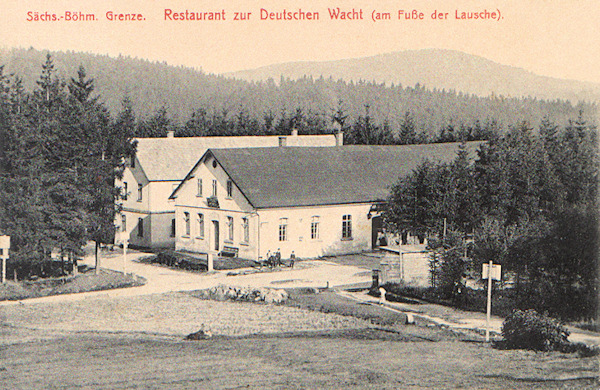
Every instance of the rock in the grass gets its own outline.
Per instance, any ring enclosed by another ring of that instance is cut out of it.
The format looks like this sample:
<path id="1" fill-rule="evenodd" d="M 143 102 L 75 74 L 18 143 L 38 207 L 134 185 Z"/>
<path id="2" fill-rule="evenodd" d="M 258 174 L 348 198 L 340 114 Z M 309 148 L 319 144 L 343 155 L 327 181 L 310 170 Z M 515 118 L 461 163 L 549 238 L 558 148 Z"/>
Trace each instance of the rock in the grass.
<path id="1" fill-rule="evenodd" d="M 186 338 L 188 340 L 204 340 L 208 339 L 212 337 L 212 332 L 209 330 L 205 328 L 204 324 L 202 324 L 202 326 L 200 330 L 194 333 L 189 334 Z"/>
<path id="2" fill-rule="evenodd" d="M 267 303 L 281 303 L 287 300 L 287 293 L 283 290 L 275 290 L 272 289 L 268 290 L 264 297 L 264 301 Z"/>

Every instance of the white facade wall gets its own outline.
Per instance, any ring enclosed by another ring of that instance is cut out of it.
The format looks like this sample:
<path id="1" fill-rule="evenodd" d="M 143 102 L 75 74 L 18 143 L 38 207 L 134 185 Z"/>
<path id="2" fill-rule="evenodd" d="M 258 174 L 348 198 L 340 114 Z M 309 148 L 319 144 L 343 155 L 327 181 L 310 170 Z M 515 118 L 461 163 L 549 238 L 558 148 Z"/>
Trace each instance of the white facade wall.
<path id="1" fill-rule="evenodd" d="M 252 207 L 233 182 L 231 197 L 227 193 L 227 183 L 229 178 L 220 165 L 213 166 L 214 159 L 208 158 L 204 163 L 199 165 L 192 173 L 193 177 L 188 180 L 178 193 L 175 203 L 176 233 L 176 249 L 202 253 L 216 253 L 222 251 L 224 246 L 239 248 L 239 257 L 248 258 L 257 258 L 256 241 L 257 217 Z M 216 180 L 216 189 L 219 208 L 209 207 L 207 199 L 213 196 L 213 180 Z M 248 221 L 249 240 L 245 242 L 242 222 L 245 217 Z M 229 236 L 228 216 L 233 219 L 233 240 Z M 200 232 L 199 214 L 202 214 L 204 222 L 204 231 Z M 202 179 L 202 194 L 198 193 L 198 179 Z M 187 222 L 185 212 L 189 215 L 189 235 L 186 226 Z M 218 226 L 218 246 L 216 245 L 217 237 L 217 224 Z"/>
<path id="2" fill-rule="evenodd" d="M 372 220 L 366 217 L 372 204 L 346 204 L 342 205 L 313 206 L 308 207 L 263 209 L 258 211 L 260 222 L 260 255 L 264 258 L 268 250 L 273 252 L 279 249 L 283 258 L 288 258 L 293 250 L 297 258 L 310 258 L 322 256 L 356 253 L 372 249 Z M 343 218 L 344 214 L 350 216 L 352 234 L 350 238 L 342 238 Z M 318 219 L 318 236 L 313 238 L 311 232 L 311 224 Z M 287 223 L 285 240 L 280 240 L 280 226 L 283 221 Z"/>
<path id="3" fill-rule="evenodd" d="M 122 213 L 117 216 L 117 224 L 116 241 L 122 241 L 124 237 L 129 239 L 129 244 L 133 246 L 144 247 L 149 247 L 151 242 L 151 236 L 152 224 L 151 215 L 145 212 L 127 211 L 122 211 Z M 122 221 L 123 215 L 125 218 L 125 225 L 126 231 L 123 232 L 123 226 Z M 140 219 L 143 226 L 140 231 Z"/>
<path id="4" fill-rule="evenodd" d="M 127 198 L 121 202 L 123 210 L 115 219 L 117 230 L 116 241 L 122 241 L 124 237 L 128 238 L 130 245 L 142 247 L 173 247 L 175 240 L 175 236 L 171 234 L 171 221 L 175 218 L 174 201 L 168 199 L 174 189 L 178 185 L 179 181 L 149 181 L 137 163 L 135 168 L 126 168 L 122 179 L 116 181 L 115 185 L 122 188 L 127 187 Z M 139 236 L 139 217 L 143 222 L 143 236 Z M 122 218 L 123 214 L 126 219 L 126 231 L 123 233 Z M 141 199 L 139 198 L 138 187 L 142 184 Z"/>

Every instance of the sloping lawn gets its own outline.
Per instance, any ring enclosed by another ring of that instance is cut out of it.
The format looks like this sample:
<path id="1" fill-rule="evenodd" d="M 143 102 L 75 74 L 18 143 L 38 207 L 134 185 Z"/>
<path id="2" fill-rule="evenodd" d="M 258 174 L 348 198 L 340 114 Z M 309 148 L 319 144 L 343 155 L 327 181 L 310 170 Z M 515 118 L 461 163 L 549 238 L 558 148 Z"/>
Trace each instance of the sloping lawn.
<path id="1" fill-rule="evenodd" d="M 93 270 L 74 276 L 41 279 L 34 281 L 22 281 L 18 282 L 8 281 L 4 284 L 0 284 L 0 300 L 19 300 L 54 295 L 86 292 L 138 286 L 145 284 L 145 279 L 134 275 L 124 275 L 121 273 L 102 269 L 99 275 L 95 275 Z"/>

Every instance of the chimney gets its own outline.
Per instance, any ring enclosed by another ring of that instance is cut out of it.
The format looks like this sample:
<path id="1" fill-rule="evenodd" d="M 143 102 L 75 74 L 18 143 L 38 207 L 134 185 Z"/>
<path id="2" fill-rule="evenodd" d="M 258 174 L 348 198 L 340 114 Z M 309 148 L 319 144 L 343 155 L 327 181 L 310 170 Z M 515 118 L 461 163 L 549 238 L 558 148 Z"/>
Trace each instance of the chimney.
<path id="1" fill-rule="evenodd" d="M 175 132 L 174 130 L 170 130 L 168 131 L 167 132 L 167 138 L 174 138 L 175 136 Z"/>
<path id="2" fill-rule="evenodd" d="M 292 127 L 291 136 L 298 136 L 298 130 L 294 127 L 293 129 Z"/>

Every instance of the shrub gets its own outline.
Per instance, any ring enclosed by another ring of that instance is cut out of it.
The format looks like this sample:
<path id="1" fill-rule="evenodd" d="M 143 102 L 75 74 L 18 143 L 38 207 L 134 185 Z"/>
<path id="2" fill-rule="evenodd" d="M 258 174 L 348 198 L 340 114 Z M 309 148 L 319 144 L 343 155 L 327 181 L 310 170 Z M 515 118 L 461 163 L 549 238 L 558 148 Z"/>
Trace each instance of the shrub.
<path id="1" fill-rule="evenodd" d="M 507 348 L 530 349 L 532 350 L 545 351 L 557 349 L 559 350 L 566 344 L 568 344 L 568 337 L 570 333 L 558 320 L 542 315 L 531 309 L 526 311 L 517 310 L 510 314 L 505 320 L 502 327 L 502 333 Z"/>
<path id="2" fill-rule="evenodd" d="M 164 251 L 159 253 L 152 261 L 153 262 L 169 266 L 170 267 L 175 267 L 188 270 L 206 271 L 207 267 L 204 261 L 200 260 L 188 255 L 173 251 Z"/>

